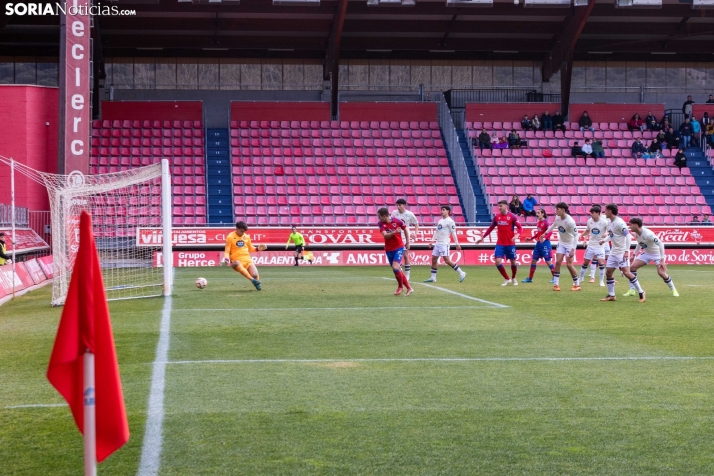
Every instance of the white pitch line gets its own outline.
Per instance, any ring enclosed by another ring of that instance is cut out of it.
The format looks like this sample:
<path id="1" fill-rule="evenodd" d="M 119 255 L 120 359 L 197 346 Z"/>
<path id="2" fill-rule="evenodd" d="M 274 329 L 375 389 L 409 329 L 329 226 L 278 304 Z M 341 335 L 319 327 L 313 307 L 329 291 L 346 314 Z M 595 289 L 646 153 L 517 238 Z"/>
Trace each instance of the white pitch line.
<path id="1" fill-rule="evenodd" d="M 232 363 L 239 364 L 266 363 L 322 363 L 345 362 L 548 362 L 591 361 L 687 361 L 714 360 L 714 356 L 705 356 L 701 357 L 691 356 L 624 356 L 620 357 L 495 357 L 473 358 L 358 358 L 332 359 L 259 359 L 225 360 L 193 360 L 171 361 L 166 364 L 228 364 Z"/>
<path id="2" fill-rule="evenodd" d="M 4 408 L 8 409 L 12 409 L 35 408 L 58 407 L 65 407 L 68 405 L 65 403 L 60 403 L 56 404 L 28 404 L 11 406 L 7 406 Z"/>
<path id="3" fill-rule="evenodd" d="M 157 475 L 160 467 L 163 438 L 162 431 L 164 415 L 164 401 L 165 373 L 170 341 L 170 326 L 172 307 L 172 301 L 171 296 L 165 297 L 160 328 L 160 334 L 157 346 L 155 359 L 153 367 L 145 430 L 139 469 L 137 474 L 141 476 Z"/>
<path id="4" fill-rule="evenodd" d="M 351 310 L 360 311 L 394 309 L 479 309 L 489 308 L 492 306 L 384 306 L 382 307 L 309 307 L 305 308 L 301 307 L 263 308 L 190 308 L 177 309 L 173 312 L 202 311 L 238 311 L 242 312 L 247 311 L 294 311 L 317 310 L 328 310 L 332 311 L 337 310 Z"/>
<path id="5" fill-rule="evenodd" d="M 485 300 L 481 299 L 454 291 L 444 288 L 420 282 L 410 283 L 411 284 L 417 284 L 421 285 L 459 296 L 463 298 L 480 302 L 499 308 L 509 308 L 509 306 Z M 392 279 L 384 277 L 382 279 L 390 280 Z"/>

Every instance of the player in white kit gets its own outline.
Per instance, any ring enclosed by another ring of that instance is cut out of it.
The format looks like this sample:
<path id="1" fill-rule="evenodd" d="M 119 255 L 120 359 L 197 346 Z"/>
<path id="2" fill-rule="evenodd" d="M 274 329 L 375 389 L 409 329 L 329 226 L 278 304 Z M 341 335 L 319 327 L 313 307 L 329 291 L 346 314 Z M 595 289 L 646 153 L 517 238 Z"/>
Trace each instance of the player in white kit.
<path id="1" fill-rule="evenodd" d="M 450 258 L 449 253 L 451 236 L 455 243 L 457 252 L 462 250 L 458 242 L 457 235 L 455 229 L 455 222 L 449 217 L 451 209 L 447 204 L 441 207 L 441 218 L 438 223 L 433 237 L 428 247 L 433 247 L 431 273 L 431 277 L 423 282 L 436 282 L 438 263 L 439 258 L 442 257 L 447 265 L 454 269 L 459 275 L 459 281 L 463 282 L 467 274 L 455 263 Z"/>
<path id="2" fill-rule="evenodd" d="M 599 242 L 607 235 L 609 222 L 606 218 L 601 216 L 601 207 L 595 204 L 590 210 L 591 218 L 588 220 L 586 229 L 582 236 L 583 239 L 589 236 L 589 240 L 587 246 L 579 278 L 579 285 L 583 282 L 589 265 L 591 261 L 601 263 L 600 280 L 600 286 L 605 286 L 604 280 L 605 276 L 604 270 L 605 258 L 605 245 Z"/>
<path id="3" fill-rule="evenodd" d="M 417 233 L 419 228 L 418 221 L 414 214 L 406 208 L 407 203 L 405 199 L 398 199 L 396 202 L 397 208 L 391 212 L 391 217 L 400 219 L 410 231 L 410 235 L 416 239 L 415 233 Z M 408 248 L 404 254 L 404 272 L 408 281 L 410 277 L 410 265 L 409 250 Z M 413 231 L 411 230 L 410 226 L 414 227 Z M 402 231 L 402 237 L 404 240 L 404 234 Z"/>
<path id="4" fill-rule="evenodd" d="M 607 262 L 606 276 L 607 280 L 608 295 L 600 301 L 616 301 L 615 290 L 615 281 L 613 277 L 614 271 L 619 268 L 625 276 L 636 289 L 639 294 L 639 302 L 646 302 L 645 292 L 640 285 L 636 276 L 631 273 L 629 268 L 630 264 L 629 258 L 631 241 L 630 231 L 627 225 L 618 215 L 619 210 L 617 205 L 611 203 L 606 205 L 605 212 L 606 217 L 610 220 L 608 231 L 609 239 L 613 245 Z M 608 239 L 607 237 L 603 237 L 600 244 L 604 244 Z"/>
<path id="5" fill-rule="evenodd" d="M 566 265 L 571 274 L 573 281 L 573 286 L 570 291 L 581 291 L 578 281 L 578 275 L 573 265 L 573 260 L 579 236 L 578 237 L 577 227 L 572 217 L 567 213 L 569 206 L 563 202 L 559 202 L 556 206 L 556 217 L 553 223 L 545 233 L 537 233 L 527 241 L 534 239 L 538 239 L 541 234 L 546 234 L 557 228 L 559 235 L 559 240 L 556 251 L 556 259 L 554 273 L 554 291 L 560 291 L 559 280 L 561 266 L 564 256 L 566 260 Z"/>
<path id="6" fill-rule="evenodd" d="M 590 283 L 595 283 L 595 278 L 596 268 L 599 268 L 600 272 L 601 282 L 601 286 L 605 286 L 604 280 L 605 272 L 605 264 L 609 255 L 610 249 L 610 245 L 608 241 L 603 245 L 604 255 L 605 253 L 604 259 L 593 259 L 590 264 Z M 601 214 L 600 219 L 604 221 L 609 223 L 609 220 Z M 592 208 L 593 207 L 599 207 L 602 211 L 602 207 L 598 204 L 593 204 Z M 582 285 L 582 278 L 581 283 Z"/>
<path id="7" fill-rule="evenodd" d="M 631 259 L 631 265 L 630 269 L 632 274 L 637 276 L 637 270 L 651 262 L 657 266 L 657 271 L 659 275 L 669 287 L 674 297 L 680 297 L 676 289 L 671 278 L 667 273 L 665 248 L 664 244 L 650 229 L 643 226 L 643 222 L 641 218 L 631 218 L 629 221 L 631 231 L 635 234 L 637 241 L 637 245 Z M 635 296 L 635 289 L 632 285 L 631 288 L 624 296 Z"/>

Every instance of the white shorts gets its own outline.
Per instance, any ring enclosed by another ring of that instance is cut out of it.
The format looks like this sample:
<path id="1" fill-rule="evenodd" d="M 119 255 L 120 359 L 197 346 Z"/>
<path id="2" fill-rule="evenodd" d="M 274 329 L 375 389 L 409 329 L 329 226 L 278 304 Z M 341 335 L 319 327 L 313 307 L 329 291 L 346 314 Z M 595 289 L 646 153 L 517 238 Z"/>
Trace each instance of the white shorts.
<path id="1" fill-rule="evenodd" d="M 573 248 L 574 245 L 566 245 L 559 243 L 558 243 L 556 251 L 556 254 L 562 254 L 568 256 Z"/>
<path id="2" fill-rule="evenodd" d="M 588 246 L 585 252 L 584 259 L 587 260 L 592 260 L 593 258 L 600 259 L 604 259 L 605 255 L 605 251 L 602 246 L 598 247 L 594 246 Z"/>
<path id="3" fill-rule="evenodd" d="M 449 255 L 449 253 L 450 245 L 446 244 L 435 244 L 432 252 L 432 256 L 443 257 L 445 257 Z"/>
<path id="4" fill-rule="evenodd" d="M 607 268 L 615 268 L 630 267 L 629 260 L 624 258 L 624 253 L 619 255 L 610 254 L 607 261 Z"/>
<path id="5" fill-rule="evenodd" d="M 661 257 L 658 255 L 649 254 L 645 253 L 641 253 L 640 255 L 635 258 L 636 259 L 642 261 L 646 264 L 652 263 L 653 261 L 655 265 L 659 265 L 661 261 Z"/>

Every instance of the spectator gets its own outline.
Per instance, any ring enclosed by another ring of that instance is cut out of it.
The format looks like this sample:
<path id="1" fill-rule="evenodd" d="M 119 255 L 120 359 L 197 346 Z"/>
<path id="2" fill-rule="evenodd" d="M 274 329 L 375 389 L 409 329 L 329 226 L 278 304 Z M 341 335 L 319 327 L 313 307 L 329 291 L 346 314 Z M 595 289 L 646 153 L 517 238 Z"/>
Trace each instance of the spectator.
<path id="1" fill-rule="evenodd" d="M 708 112 L 704 112 L 703 115 L 701 122 L 701 126 L 703 130 L 709 130 L 711 133 L 714 129 L 714 124 L 711 120 L 709 116 Z"/>
<path id="2" fill-rule="evenodd" d="M 535 206 L 539 205 L 534 197 L 533 199 L 532 193 L 528 193 L 526 198 L 523 202 L 523 217 L 532 216 L 536 216 Z"/>
<path id="3" fill-rule="evenodd" d="M 644 156 L 645 150 L 644 144 L 641 142 L 641 138 L 638 137 L 632 145 L 631 147 L 632 157 L 636 159 L 636 158 L 640 158 Z"/>
<path id="4" fill-rule="evenodd" d="M 701 224 L 701 223 L 699 220 L 697 215 L 694 215 L 692 220 L 690 224 L 690 225 L 694 225 L 697 226 Z"/>
<path id="5" fill-rule="evenodd" d="M 591 132 L 595 132 L 592 126 L 592 121 L 590 117 L 589 116 L 587 111 L 584 111 L 583 114 L 579 120 L 579 125 L 581 133 L 587 129 Z"/>
<path id="6" fill-rule="evenodd" d="M 522 141 L 520 137 L 518 132 L 514 130 L 512 130 L 508 137 L 508 142 L 510 147 L 515 149 L 519 149 L 521 146 L 525 145 L 525 141 Z"/>
<path id="7" fill-rule="evenodd" d="M 694 102 L 691 95 L 690 95 L 688 96 L 687 97 L 687 101 L 684 102 L 682 107 L 682 111 L 685 115 L 685 119 L 691 117 Z"/>
<path id="8" fill-rule="evenodd" d="M 682 125 L 681 125 L 679 130 L 683 145 L 684 148 L 689 147 L 693 133 L 693 127 L 691 123 L 689 118 L 687 117 Z"/>
<path id="9" fill-rule="evenodd" d="M 712 223 L 709 218 L 709 215 L 705 214 L 704 214 L 702 219 L 700 223 L 701 223 L 701 226 L 712 226 Z"/>
<path id="10" fill-rule="evenodd" d="M 631 131 L 637 130 L 644 131 L 645 127 L 646 127 L 638 113 L 635 113 L 632 117 L 630 121 L 628 123 L 628 129 Z"/>
<path id="11" fill-rule="evenodd" d="M 561 114 L 560 111 L 556 111 L 554 116 L 553 117 L 553 130 L 560 130 L 564 132 L 566 131 L 566 127 L 564 124 L 564 118 Z"/>
<path id="12" fill-rule="evenodd" d="M 680 148 L 674 158 L 674 165 L 678 167 L 681 172 L 682 168 L 687 166 L 687 161 L 686 156 L 684 153 L 686 149 L 682 148 L 681 150 Z"/>
<path id="13" fill-rule="evenodd" d="M 675 131 L 673 127 L 669 127 L 665 136 L 665 141 L 667 144 L 669 149 L 678 148 L 681 136 L 677 131 Z"/>
<path id="14" fill-rule="evenodd" d="M 576 157 L 581 156 L 586 159 L 587 158 L 585 154 L 580 146 L 578 141 L 574 141 L 573 145 L 571 148 L 571 154 L 575 159 Z"/>
<path id="15" fill-rule="evenodd" d="M 665 113 L 660 123 L 660 126 L 661 130 L 665 130 L 666 131 L 670 125 L 670 120 L 669 115 Z"/>
<path id="16" fill-rule="evenodd" d="M 659 131 L 656 137 L 662 146 L 662 148 L 663 150 L 667 148 L 666 140 L 666 136 L 664 131 Z"/>
<path id="17" fill-rule="evenodd" d="M 605 158 L 604 149 L 602 142 L 602 140 L 598 139 L 594 139 L 592 143 L 592 155 L 594 159 L 601 158 Z"/>
<path id="18" fill-rule="evenodd" d="M 659 123 L 654 115 L 653 115 L 651 111 L 648 114 L 645 119 L 645 124 L 648 130 L 652 131 L 656 131 L 660 129 L 659 127 Z"/>
<path id="19" fill-rule="evenodd" d="M 525 131 L 529 131 L 533 129 L 533 126 L 532 122 L 528 117 L 528 115 L 524 115 L 524 119 L 521 121 L 522 129 Z"/>
<path id="20" fill-rule="evenodd" d="M 534 115 L 532 122 L 533 130 L 540 130 L 541 128 L 541 123 L 537 115 Z"/>
<path id="21" fill-rule="evenodd" d="M 0 231 L 0 266 L 12 263 L 12 256 L 9 254 L 7 254 L 5 239 L 5 233 Z"/>
<path id="22" fill-rule="evenodd" d="M 509 144 L 507 139 L 504 135 L 503 137 L 501 137 L 497 143 L 493 145 L 494 150 L 495 149 L 507 149 L 509 148 Z"/>
<path id="23" fill-rule="evenodd" d="M 553 130 L 553 118 L 550 114 L 549 111 L 545 111 L 540 120 L 542 125 L 542 129 L 545 130 Z"/>
<path id="24" fill-rule="evenodd" d="M 707 129 L 704 133 L 703 137 L 702 137 L 704 145 L 705 145 L 706 149 L 711 149 L 714 145 L 714 135 Z"/>
<path id="25" fill-rule="evenodd" d="M 481 152 L 485 148 L 490 149 L 488 150 L 493 150 L 493 146 L 491 140 L 491 136 L 487 133 L 485 129 L 484 128 L 480 134 L 479 133 L 478 140 L 477 138 L 478 142 L 479 149 Z"/>
<path id="26" fill-rule="evenodd" d="M 701 130 L 701 125 L 696 119 L 692 114 L 692 117 L 691 122 L 693 134 L 692 135 L 693 140 L 698 141 L 700 136 Z"/>
<path id="27" fill-rule="evenodd" d="M 657 137 L 656 137 L 654 138 L 653 138 L 648 148 L 651 157 L 655 157 L 656 158 L 661 157 L 662 149 L 662 145 L 659 141 Z"/>
<path id="28" fill-rule="evenodd" d="M 710 93 L 708 100 L 707 99 L 706 103 L 714 103 L 714 95 L 711 95 Z"/>
<path id="29" fill-rule="evenodd" d="M 588 155 L 592 155 L 593 151 L 592 146 L 590 142 L 590 139 L 585 139 L 585 144 L 580 148 L 585 155 L 586 160 Z"/>
<path id="30" fill-rule="evenodd" d="M 513 195 L 512 199 L 509 204 L 509 209 L 513 214 L 518 215 L 522 215 L 523 209 L 522 203 L 519 199 L 517 195 Z"/>

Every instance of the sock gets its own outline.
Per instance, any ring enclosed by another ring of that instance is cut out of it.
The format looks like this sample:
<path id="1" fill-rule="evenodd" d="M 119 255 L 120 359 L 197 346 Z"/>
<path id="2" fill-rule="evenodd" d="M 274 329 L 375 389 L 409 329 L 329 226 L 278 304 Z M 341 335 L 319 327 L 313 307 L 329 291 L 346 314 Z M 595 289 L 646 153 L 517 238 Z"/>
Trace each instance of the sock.
<path id="1" fill-rule="evenodd" d="M 511 265 L 512 279 L 515 279 L 517 274 L 518 266 L 514 264 Z"/>
<path id="2" fill-rule="evenodd" d="M 634 290 L 635 288 L 635 287 L 632 281 L 630 281 L 630 289 Z M 636 279 L 637 275 L 637 272 L 632 272 L 633 275 Z"/>
<path id="3" fill-rule="evenodd" d="M 458 264 L 455 264 L 453 268 L 453 270 L 460 274 L 461 274 L 460 267 L 459 268 Z"/>
<path id="4" fill-rule="evenodd" d="M 411 289 L 407 276 L 402 272 L 401 273 L 402 283 L 407 289 Z"/>
<path id="5" fill-rule="evenodd" d="M 587 268 L 584 264 L 581 268 L 580 274 L 579 278 L 581 282 L 584 278 L 587 271 Z"/>
<path id="6" fill-rule="evenodd" d="M 598 262 L 597 260 L 593 260 L 590 265 L 590 277 L 593 278 L 595 277 L 595 270 L 598 264 Z"/>
<path id="7" fill-rule="evenodd" d="M 534 275 L 535 271 L 536 273 L 537 265 L 535 264 L 531 264 L 530 269 L 529 275 L 529 279 L 532 279 Z"/>
<path id="8" fill-rule="evenodd" d="M 609 296 L 615 296 L 615 284 L 614 279 L 607 279 L 607 283 L 608 293 Z"/>
<path id="9" fill-rule="evenodd" d="M 675 288 L 675 287 L 671 278 L 672 277 L 667 276 L 667 278 L 663 280 L 668 286 L 671 289 L 669 290 L 674 290 Z"/>
<path id="10" fill-rule="evenodd" d="M 579 277 L 576 273 L 576 275 L 571 275 L 573 280 L 573 285 L 576 286 L 577 286 L 579 281 Z"/>
<path id="11" fill-rule="evenodd" d="M 298 257 L 297 256 L 293 259 L 295 260 L 295 264 L 298 264 Z"/>
<path id="12" fill-rule="evenodd" d="M 408 276 L 410 272 L 411 267 L 410 264 L 405 264 L 404 266 L 404 270 L 405 276 Z"/>
<path id="13" fill-rule="evenodd" d="M 398 286 L 401 287 L 403 286 L 403 282 L 402 278 L 403 274 L 400 268 L 395 270 L 393 269 L 394 274 L 397 281 L 398 282 Z"/>
<path id="14" fill-rule="evenodd" d="M 247 270 L 241 265 L 236 268 L 235 267 L 235 271 L 241 274 L 249 280 L 253 281 L 252 280 L 253 278 Z"/>
<path id="15" fill-rule="evenodd" d="M 605 268 L 604 264 L 599 266 L 599 270 L 600 282 L 603 283 L 606 275 Z"/>
<path id="16" fill-rule="evenodd" d="M 437 271 L 438 271 L 437 268 L 431 268 L 431 277 L 432 279 L 436 279 Z"/>
<path id="17" fill-rule="evenodd" d="M 497 268 L 501 274 L 504 278 L 504 279 L 508 280 L 510 279 L 508 275 L 505 270 L 504 266 L 502 264 L 498 264 L 500 265 L 497 265 Z"/>
<path id="18" fill-rule="evenodd" d="M 552 263 L 548 263 L 549 268 L 551 272 L 551 273 L 553 277 L 555 273 L 554 269 L 554 265 Z"/>
<path id="19" fill-rule="evenodd" d="M 553 276 L 554 280 L 554 284 L 555 286 L 559 286 L 559 281 L 560 273 L 558 272 L 554 272 Z"/>
<path id="20" fill-rule="evenodd" d="M 630 281 L 630 282 L 636 289 L 639 294 L 640 292 L 640 294 L 644 292 L 641 286 L 640 285 L 638 280 L 636 276 L 634 276 Z"/>

